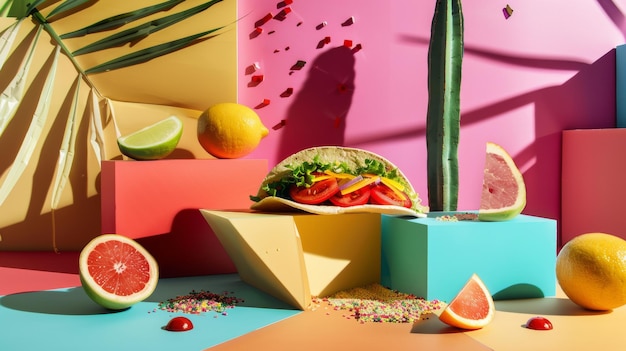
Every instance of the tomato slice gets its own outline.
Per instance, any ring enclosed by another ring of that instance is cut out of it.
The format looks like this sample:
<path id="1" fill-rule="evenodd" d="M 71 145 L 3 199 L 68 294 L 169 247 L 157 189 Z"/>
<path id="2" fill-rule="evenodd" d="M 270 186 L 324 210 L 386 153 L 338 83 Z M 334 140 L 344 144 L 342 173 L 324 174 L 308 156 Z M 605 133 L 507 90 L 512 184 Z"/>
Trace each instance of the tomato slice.
<path id="1" fill-rule="evenodd" d="M 366 186 L 344 195 L 341 194 L 341 192 L 337 192 L 335 195 L 330 198 L 330 201 L 333 205 L 341 207 L 347 207 L 366 204 L 369 202 L 370 194 L 371 193 L 369 187 Z"/>
<path id="2" fill-rule="evenodd" d="M 299 203 L 315 205 L 326 201 L 339 192 L 339 187 L 336 178 L 329 178 L 327 179 L 321 180 L 314 183 L 309 187 L 292 185 L 289 191 L 291 198 L 295 201 Z"/>
<path id="3" fill-rule="evenodd" d="M 387 186 L 381 183 L 372 187 L 370 191 L 371 192 L 370 201 L 372 203 L 380 205 L 393 205 L 406 207 L 411 209 L 412 202 L 407 194 L 403 192 L 404 198 L 401 198 L 400 195 L 395 192 Z"/>

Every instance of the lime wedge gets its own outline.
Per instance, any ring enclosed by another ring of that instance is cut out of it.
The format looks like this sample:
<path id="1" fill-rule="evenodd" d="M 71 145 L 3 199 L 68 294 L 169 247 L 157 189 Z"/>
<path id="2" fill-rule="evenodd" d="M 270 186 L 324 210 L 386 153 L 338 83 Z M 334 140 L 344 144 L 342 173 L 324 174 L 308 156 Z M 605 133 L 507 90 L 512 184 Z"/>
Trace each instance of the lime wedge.
<path id="1" fill-rule="evenodd" d="M 171 116 L 163 120 L 127 135 L 118 138 L 117 142 L 121 152 L 130 158 L 137 160 L 151 160 L 162 159 L 171 153 L 176 147 L 181 137 L 183 128 L 181 120 L 175 116 Z"/>

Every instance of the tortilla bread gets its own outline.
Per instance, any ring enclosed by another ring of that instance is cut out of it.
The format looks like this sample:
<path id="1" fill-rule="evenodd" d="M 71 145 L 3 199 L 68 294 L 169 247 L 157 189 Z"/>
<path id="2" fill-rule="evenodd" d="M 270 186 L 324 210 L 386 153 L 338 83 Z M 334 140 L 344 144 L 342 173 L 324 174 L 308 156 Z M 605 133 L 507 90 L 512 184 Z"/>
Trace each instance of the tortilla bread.
<path id="1" fill-rule="evenodd" d="M 274 167 L 264 179 L 256 196 L 261 200 L 252 205 L 250 209 L 267 212 L 286 212 L 298 210 L 316 214 L 370 213 L 382 213 L 387 214 L 420 217 L 425 217 L 428 207 L 421 205 L 421 201 L 405 175 L 393 164 L 383 157 L 371 152 L 362 149 L 332 146 L 325 146 L 306 149 L 289 156 Z M 299 164 L 306 161 L 311 162 L 316 156 L 320 162 L 331 163 L 338 161 L 346 163 L 351 169 L 364 165 L 366 159 L 373 159 L 385 164 L 388 170 L 396 169 L 407 194 L 418 208 L 422 209 L 422 213 L 401 206 L 385 205 L 376 205 L 370 204 L 346 207 L 319 205 L 308 205 L 282 198 L 268 195 L 263 189 L 265 185 L 277 181 L 286 176 L 290 175 L 292 171 L 288 165 Z"/>

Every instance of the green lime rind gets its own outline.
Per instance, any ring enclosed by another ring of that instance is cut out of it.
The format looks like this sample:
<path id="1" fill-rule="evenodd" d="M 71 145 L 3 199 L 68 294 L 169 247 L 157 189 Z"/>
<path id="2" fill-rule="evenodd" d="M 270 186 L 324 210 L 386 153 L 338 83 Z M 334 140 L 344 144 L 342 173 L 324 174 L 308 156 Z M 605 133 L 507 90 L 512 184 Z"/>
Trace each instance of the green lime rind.
<path id="1" fill-rule="evenodd" d="M 105 234 L 92 239 L 82 250 L 79 257 L 79 276 L 82 287 L 88 297 L 101 306 L 111 310 L 122 310 L 127 309 L 149 297 L 155 291 L 159 277 L 159 271 L 157 262 L 151 254 L 135 241 L 122 235 L 114 234 Z M 121 296 L 113 294 L 104 290 L 100 287 L 89 273 L 87 261 L 90 252 L 99 244 L 111 240 L 117 240 L 132 246 L 143 255 L 148 262 L 150 267 L 150 277 L 143 290 L 134 294 L 127 296 Z"/>
<path id="2" fill-rule="evenodd" d="M 507 210 L 499 210 L 495 211 L 485 210 L 479 210 L 478 215 L 478 220 L 481 221 L 491 222 L 502 221 L 507 221 L 513 219 L 521 213 L 525 207 L 526 202 L 524 201 L 522 205 L 518 207 Z"/>
<path id="3" fill-rule="evenodd" d="M 178 144 L 181 138 L 183 130 L 182 122 L 175 115 L 154 124 L 117 139 L 118 146 L 122 154 L 130 158 L 137 160 L 156 160 L 164 158 L 174 151 Z"/>

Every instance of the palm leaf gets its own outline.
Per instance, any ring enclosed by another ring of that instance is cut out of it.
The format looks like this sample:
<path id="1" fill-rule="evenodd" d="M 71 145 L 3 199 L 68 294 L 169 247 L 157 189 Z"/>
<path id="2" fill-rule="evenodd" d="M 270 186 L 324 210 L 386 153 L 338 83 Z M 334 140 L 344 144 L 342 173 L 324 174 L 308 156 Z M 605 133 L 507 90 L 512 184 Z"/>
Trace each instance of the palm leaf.
<path id="1" fill-rule="evenodd" d="M 224 0 L 213 0 L 208 2 L 178 13 L 157 19 L 115 34 L 102 39 L 71 53 L 76 56 L 110 48 L 123 45 L 127 43 L 133 42 L 144 38 L 151 34 L 161 30 L 181 21 L 197 14 L 209 8 L 215 4 Z"/>
<path id="2" fill-rule="evenodd" d="M 86 3 L 92 0 L 66 0 L 60 5 L 53 9 L 47 16 L 47 18 L 50 18 L 61 13 L 69 11 Z"/>
<path id="3" fill-rule="evenodd" d="M 13 7 L 23 8 L 25 7 L 24 17 L 25 16 L 27 16 L 33 13 L 39 5 L 40 5 L 47 0 L 36 0 L 32 1 L 28 0 L 13 0 Z"/>
<path id="4" fill-rule="evenodd" d="M 34 51 L 43 26 L 39 26 L 36 34 L 30 45 L 29 52 L 27 56 L 23 58 L 18 72 L 0 96 L 0 137 L 3 134 L 7 126 L 14 116 L 23 97 L 25 88 L 26 81 Z"/>
<path id="5" fill-rule="evenodd" d="M 104 72 L 127 67 L 146 62 L 153 59 L 173 52 L 192 44 L 195 40 L 224 28 L 223 26 L 210 30 L 162 44 L 157 45 L 122 56 L 91 68 L 85 71 L 86 74 L 91 74 Z"/>
<path id="6" fill-rule="evenodd" d="M 53 188 L 51 208 L 56 210 L 60 201 L 61 195 L 67 183 L 73 162 L 74 158 L 77 133 L 77 125 L 76 121 L 77 107 L 79 98 L 80 82 L 81 82 L 80 75 L 77 75 L 75 82 L 75 90 L 70 111 L 66 125 L 61 147 L 59 151 L 59 157 L 55 176 L 55 180 Z"/>
<path id="7" fill-rule="evenodd" d="M 0 37 L 0 70 L 6 61 L 6 60 L 17 35 L 22 20 L 20 19 L 12 24 L 11 26 L 4 31 Z"/>
<path id="8" fill-rule="evenodd" d="M 12 0 L 6 0 L 0 7 L 0 17 L 7 17 L 11 8 Z"/>
<path id="9" fill-rule="evenodd" d="M 100 32 L 116 28 L 131 22 L 153 14 L 162 11 L 169 9 L 184 1 L 185 0 L 169 0 L 162 3 L 147 7 L 138 10 L 125 13 L 106 18 L 91 25 L 82 28 L 72 32 L 60 35 L 60 39 L 65 39 L 83 36 L 93 33 Z"/>
<path id="10" fill-rule="evenodd" d="M 54 60 L 50 71 L 47 77 L 30 125 L 26 135 L 19 150 L 13 165 L 10 169 L 6 178 L 0 188 L 0 205 L 2 205 L 14 187 L 17 182 L 21 177 L 29 162 L 41 134 L 44 128 L 47 118 L 51 100 L 52 88 L 56 74 L 57 68 L 57 64 L 60 51 L 60 46 L 56 46 L 54 54 Z"/>
<path id="11" fill-rule="evenodd" d="M 90 104 L 91 108 L 89 110 L 90 116 L 89 131 L 90 129 L 89 136 L 90 143 L 95 155 L 98 164 L 101 164 L 102 159 L 104 159 L 104 152 L 101 147 L 101 145 L 104 145 L 104 134 L 100 110 L 98 101 L 99 101 L 98 97 L 95 91 L 92 89 L 90 92 Z"/>

